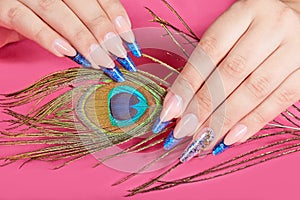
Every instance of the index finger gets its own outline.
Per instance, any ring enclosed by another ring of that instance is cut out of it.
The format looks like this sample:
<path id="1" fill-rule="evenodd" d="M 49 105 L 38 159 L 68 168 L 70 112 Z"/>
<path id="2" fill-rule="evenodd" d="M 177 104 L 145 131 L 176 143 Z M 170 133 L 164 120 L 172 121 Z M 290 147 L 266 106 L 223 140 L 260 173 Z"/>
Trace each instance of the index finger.
<path id="1" fill-rule="evenodd" d="M 159 132 L 164 128 L 167 123 L 162 127 L 162 122 L 167 122 L 180 116 L 188 105 L 190 101 L 209 76 L 215 69 L 218 64 L 238 41 L 247 30 L 253 20 L 253 14 L 244 1 L 239 1 L 233 5 L 214 22 L 204 34 L 198 45 L 192 54 L 186 65 L 181 73 L 175 81 L 166 97 L 160 117 L 154 127 L 154 132 Z"/>

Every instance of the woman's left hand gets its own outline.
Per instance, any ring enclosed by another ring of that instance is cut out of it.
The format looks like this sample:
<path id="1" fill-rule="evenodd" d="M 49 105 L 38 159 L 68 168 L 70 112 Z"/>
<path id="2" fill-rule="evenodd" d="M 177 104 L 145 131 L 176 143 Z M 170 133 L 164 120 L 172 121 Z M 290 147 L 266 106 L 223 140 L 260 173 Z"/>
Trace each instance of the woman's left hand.
<path id="1" fill-rule="evenodd" d="M 222 15 L 218 18 L 206 32 L 181 73 L 166 96 L 162 112 L 152 132 L 160 132 L 173 118 L 179 118 L 174 130 L 166 141 L 165 148 L 169 149 L 178 143 L 180 138 L 188 136 L 194 136 L 193 141 L 180 158 L 184 163 L 203 150 L 210 150 L 220 141 L 225 140 L 219 145 L 228 146 L 239 142 L 243 142 L 260 130 L 264 125 L 273 119 L 286 108 L 300 99 L 300 13 L 296 10 L 300 9 L 300 1 L 258 0 L 242 0 L 236 2 Z"/>

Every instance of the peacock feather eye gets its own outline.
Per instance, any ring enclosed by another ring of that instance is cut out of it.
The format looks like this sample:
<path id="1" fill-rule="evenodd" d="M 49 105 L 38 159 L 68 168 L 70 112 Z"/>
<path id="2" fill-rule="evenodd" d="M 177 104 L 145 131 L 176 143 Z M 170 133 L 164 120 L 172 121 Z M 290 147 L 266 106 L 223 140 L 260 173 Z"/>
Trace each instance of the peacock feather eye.
<path id="1" fill-rule="evenodd" d="M 147 100 L 143 94 L 136 89 L 130 86 L 125 85 L 121 85 L 114 88 L 109 92 L 108 99 L 108 108 L 109 118 L 112 125 L 112 126 L 121 127 L 125 127 L 131 125 L 135 123 L 139 120 L 140 117 L 142 117 L 148 108 L 148 105 Z"/>
<path id="2" fill-rule="evenodd" d="M 94 84 L 85 89 L 84 94 L 80 97 L 76 107 L 76 112 L 78 117 L 85 126 L 100 134 L 105 134 L 112 135 L 121 134 L 125 135 L 136 134 L 137 131 L 143 132 L 147 132 L 151 130 L 151 124 L 153 124 L 153 120 L 158 114 L 161 109 L 162 99 L 165 93 L 165 89 L 160 86 L 150 79 L 140 74 L 137 77 L 138 71 L 135 76 L 125 71 L 124 72 L 127 81 L 122 83 L 112 82 L 107 83 L 104 79 L 101 84 Z"/>

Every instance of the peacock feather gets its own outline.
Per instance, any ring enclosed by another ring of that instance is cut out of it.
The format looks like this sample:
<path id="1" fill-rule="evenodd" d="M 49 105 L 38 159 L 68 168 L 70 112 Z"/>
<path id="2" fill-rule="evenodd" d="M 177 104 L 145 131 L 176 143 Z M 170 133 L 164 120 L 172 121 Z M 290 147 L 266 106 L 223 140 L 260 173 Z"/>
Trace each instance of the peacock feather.
<path id="1" fill-rule="evenodd" d="M 115 158 L 120 158 L 129 153 L 135 153 L 147 151 L 156 152 L 151 158 L 137 167 L 135 171 L 114 184 L 118 185 L 156 165 L 169 160 L 166 164 L 174 164 L 156 177 L 129 191 L 129 196 L 141 193 L 167 189 L 184 184 L 197 183 L 223 176 L 293 153 L 300 152 L 300 107 L 299 102 L 284 112 L 269 124 L 248 142 L 232 149 L 249 145 L 253 149 L 249 151 L 238 151 L 237 155 L 231 158 L 222 160 L 211 166 L 206 166 L 204 160 L 200 161 L 203 168 L 195 172 L 190 172 L 186 177 L 169 180 L 165 177 L 170 173 L 176 173 L 176 169 L 184 166 L 176 159 L 190 139 L 186 139 L 173 149 L 166 151 L 161 150 L 169 131 L 175 126 L 173 122 L 164 132 L 157 134 L 150 134 L 154 120 L 159 114 L 166 91 L 170 84 L 167 80 L 173 75 L 178 73 L 187 60 L 168 52 L 155 52 L 151 50 L 143 49 L 143 57 L 138 60 L 134 60 L 137 64 L 150 63 L 160 63 L 160 69 L 167 69 L 168 73 L 163 77 L 141 70 L 135 73 L 121 70 L 127 81 L 122 83 L 113 82 L 105 75 L 97 70 L 90 69 L 74 68 L 57 72 L 44 77 L 25 89 L 9 94 L 5 94 L 0 101 L 0 107 L 10 118 L 1 122 L 7 124 L 7 129 L 1 131 L 0 146 L 29 146 L 34 148 L 2 157 L 3 166 L 21 160 L 25 163 L 34 160 L 57 162 L 62 161 L 56 169 L 88 155 L 107 151 L 108 153 L 102 155 L 95 166 Z M 176 15 L 187 31 L 183 31 L 158 16 L 151 9 L 147 9 L 153 17 L 153 22 L 159 23 L 184 56 L 188 59 L 188 52 L 179 38 L 183 39 L 189 46 L 194 47 L 199 38 L 168 2 L 162 0 L 171 11 Z M 25 114 L 17 111 L 22 106 L 31 108 Z M 208 151 L 207 159 L 214 159 Z M 112 147 L 118 147 L 116 152 Z"/>

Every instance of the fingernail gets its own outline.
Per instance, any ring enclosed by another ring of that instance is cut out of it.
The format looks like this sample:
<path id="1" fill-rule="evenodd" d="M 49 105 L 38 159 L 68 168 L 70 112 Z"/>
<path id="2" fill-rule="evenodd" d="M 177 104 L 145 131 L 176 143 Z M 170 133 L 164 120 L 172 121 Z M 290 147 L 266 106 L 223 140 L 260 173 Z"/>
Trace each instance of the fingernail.
<path id="1" fill-rule="evenodd" d="M 193 134 L 199 127 L 199 121 L 196 115 L 192 114 L 188 114 L 182 117 L 182 118 L 176 126 L 174 132 L 174 136 L 177 138 L 182 138 L 189 135 Z"/>
<path id="2" fill-rule="evenodd" d="M 218 155 L 222 153 L 228 149 L 229 147 L 229 146 L 225 144 L 223 140 L 215 146 L 212 152 L 213 155 Z"/>
<path id="3" fill-rule="evenodd" d="M 108 55 L 100 46 L 101 45 L 96 44 L 92 44 L 90 47 L 89 51 L 89 55 L 91 59 L 96 66 L 101 66 L 97 68 L 100 69 L 100 67 L 108 68 L 112 68 L 111 69 L 115 67 L 115 65 L 113 61 Z"/>
<path id="4" fill-rule="evenodd" d="M 61 39 L 56 39 L 54 42 L 54 48 L 57 52 L 59 54 L 63 56 L 65 56 L 74 57 L 77 53 L 75 49 L 66 41 Z"/>
<path id="5" fill-rule="evenodd" d="M 158 117 L 158 118 L 154 124 L 152 130 L 153 133 L 155 134 L 159 133 L 165 129 L 171 122 L 171 119 L 170 121 L 166 121 L 166 122 L 161 121 L 160 117 Z"/>
<path id="6" fill-rule="evenodd" d="M 137 69 L 130 56 L 128 54 L 127 57 L 123 58 L 121 58 L 117 57 L 116 60 L 127 70 L 131 72 L 136 72 L 137 70 Z"/>
<path id="7" fill-rule="evenodd" d="M 125 79 L 122 73 L 118 67 L 117 66 L 112 69 L 108 68 L 106 68 L 102 67 L 103 72 L 113 80 L 117 82 L 124 82 L 125 80 Z"/>
<path id="8" fill-rule="evenodd" d="M 233 144 L 239 141 L 244 138 L 244 137 L 246 134 L 248 129 L 247 126 L 246 126 L 242 124 L 237 124 L 239 125 L 234 126 L 229 132 L 226 136 L 224 140 L 224 144 L 228 145 L 228 146 Z"/>
<path id="9" fill-rule="evenodd" d="M 164 104 L 164 108 L 163 108 L 159 118 L 158 118 L 154 124 L 152 131 L 154 133 L 158 133 L 165 129 L 171 122 L 172 119 L 176 117 L 177 117 L 178 114 L 180 114 L 182 107 L 182 98 L 170 92 L 167 96 L 168 96 L 168 102 L 167 100 Z"/>
<path id="10" fill-rule="evenodd" d="M 182 138 L 180 139 L 176 139 L 173 134 L 173 130 L 172 130 L 166 139 L 164 143 L 164 149 L 166 150 L 170 150 L 179 144 L 182 140 Z"/>
<path id="11" fill-rule="evenodd" d="M 121 16 L 117 16 L 115 20 L 115 27 L 117 31 L 122 38 L 123 39 L 127 42 L 129 43 L 133 43 L 135 42 L 135 38 L 133 33 L 131 29 L 131 25 L 129 20 L 125 19 L 125 17 Z"/>
<path id="12" fill-rule="evenodd" d="M 87 67 L 87 68 L 91 67 L 91 63 L 82 55 L 78 52 L 77 52 L 75 56 L 72 57 L 70 56 L 67 57 L 74 61 L 78 64 L 82 65 L 83 67 Z"/>
<path id="13" fill-rule="evenodd" d="M 120 37 L 114 33 L 112 32 L 110 32 L 105 35 L 103 45 L 107 50 L 115 56 L 118 57 L 122 58 L 126 58 L 127 54 L 127 52 L 122 43 L 122 41 Z"/>
<path id="14" fill-rule="evenodd" d="M 142 55 L 141 49 L 140 48 L 136 41 L 135 41 L 131 43 L 126 42 L 126 44 L 128 48 L 134 56 L 140 58 Z"/>
<path id="15" fill-rule="evenodd" d="M 182 110 L 182 98 L 179 96 L 171 92 L 169 92 L 166 97 L 167 101 L 164 102 L 162 111 L 161 112 L 160 117 L 162 121 L 168 121 L 174 118 L 178 117 Z"/>
<path id="16" fill-rule="evenodd" d="M 209 128 L 205 128 L 199 133 L 199 137 L 195 140 L 187 147 L 183 153 L 180 158 L 180 161 L 184 163 L 185 162 L 189 161 L 191 159 L 195 156 L 199 154 L 209 146 L 214 139 L 215 138 L 213 130 Z"/>

